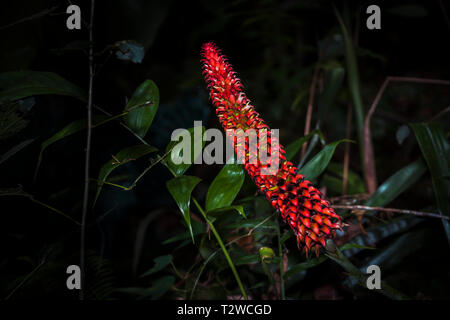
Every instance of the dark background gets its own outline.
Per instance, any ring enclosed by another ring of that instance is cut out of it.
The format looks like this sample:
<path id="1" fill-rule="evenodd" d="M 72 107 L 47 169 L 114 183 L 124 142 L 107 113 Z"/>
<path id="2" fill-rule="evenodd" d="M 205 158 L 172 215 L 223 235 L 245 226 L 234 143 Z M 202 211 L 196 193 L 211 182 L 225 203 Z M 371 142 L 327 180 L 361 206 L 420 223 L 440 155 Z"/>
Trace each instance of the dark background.
<path id="1" fill-rule="evenodd" d="M 310 83 L 320 47 L 325 40 L 336 39 L 335 49 L 327 51 L 327 61 L 345 65 L 341 35 L 332 4 L 340 11 L 356 40 L 360 78 L 364 105 L 368 108 L 386 76 L 405 76 L 449 80 L 450 29 L 439 1 L 251 1 L 135 1 L 96 1 L 94 34 L 96 70 L 94 88 L 94 103 L 114 114 L 120 113 L 136 87 L 146 79 L 152 79 L 159 87 L 161 104 L 146 140 L 163 151 L 174 128 L 192 128 L 194 120 L 202 120 L 206 127 L 220 127 L 209 102 L 201 74 L 200 48 L 205 41 L 214 41 L 229 58 L 242 80 L 247 94 L 270 127 L 280 129 L 280 141 L 285 145 L 302 136 Z M 170 174 L 161 166 L 156 166 L 131 193 L 105 187 L 95 209 L 90 211 L 87 243 L 89 256 L 106 258 L 115 287 L 129 287 L 137 284 L 132 265 L 140 273 L 151 267 L 153 257 L 172 252 L 179 261 L 191 262 L 195 246 L 176 252 L 174 246 L 161 245 L 162 241 L 184 230 L 177 208 L 164 185 Z M 46 149 L 36 182 L 33 177 L 41 142 L 71 122 L 86 117 L 85 105 L 74 99 L 61 96 L 35 96 L 33 105 L 26 113 L 27 127 L 15 135 L 0 141 L 1 154 L 26 138 L 38 138 L 32 145 L 0 166 L 0 188 L 22 187 L 26 192 L 80 220 L 83 189 L 85 135 L 80 133 L 60 141 Z M 1 224 L 0 296 L 5 297 L 45 258 L 46 264 L 14 294 L 13 298 L 76 298 L 77 293 L 65 289 L 65 266 L 78 263 L 79 232 L 71 223 L 23 197 L 0 197 Z M 4 26 L 56 6 L 50 14 L 1 29 L 0 72 L 19 70 L 51 71 L 87 90 L 89 77 L 86 51 L 88 38 L 87 24 L 83 24 L 81 30 L 68 30 L 65 26 L 67 1 L 16 1 L 1 4 L 0 23 Z M 379 183 L 421 155 L 412 133 L 400 147 L 394 136 L 402 124 L 429 120 L 449 105 L 449 86 L 418 84 L 391 84 L 384 94 L 372 123 L 373 141 Z M 448 250 L 440 222 L 432 221 L 429 226 L 434 230 L 423 249 L 401 265 L 394 274 L 402 289 L 414 297 L 449 298 Z M 113 122 L 93 132 L 91 176 L 96 177 L 100 167 L 121 149 L 136 143 L 135 138 Z M 339 94 L 331 112 L 326 114 L 321 127 L 327 141 L 345 138 L 347 105 L 350 100 L 345 81 L 344 88 Z M 433 204 L 433 195 L 429 177 L 425 177 L 408 194 L 392 203 L 393 207 L 419 209 Z M 146 49 L 142 64 L 116 59 L 114 50 L 104 50 L 108 46 L 122 40 L 134 40 Z M 221 167 L 200 165 L 191 167 L 189 173 L 204 180 L 196 192 L 200 199 Z M 365 8 L 370 4 L 379 4 L 382 12 L 382 30 L 368 30 L 365 26 L 366 17 Z M 116 171 L 128 175 L 129 182 L 146 167 L 145 161 L 138 161 Z M 357 144 L 351 148 L 350 169 L 361 175 Z M 72 1 L 80 6 L 83 20 L 89 21 L 90 1 Z M 148 229 L 141 238 L 137 237 L 145 219 L 150 219 Z M 342 163 L 344 147 L 338 148 L 333 160 Z M 135 252 L 138 240 L 144 244 L 138 262 Z M 449 117 L 445 115 L 439 120 L 448 131 Z M 309 280 L 304 285 L 313 292 L 318 285 Z M 310 279 L 323 277 L 318 269 Z M 446 12 L 450 12 L 449 2 L 443 1 Z M 357 138 L 353 123 L 352 138 Z M 417 281 L 418 286 L 412 286 L 409 281 Z"/>

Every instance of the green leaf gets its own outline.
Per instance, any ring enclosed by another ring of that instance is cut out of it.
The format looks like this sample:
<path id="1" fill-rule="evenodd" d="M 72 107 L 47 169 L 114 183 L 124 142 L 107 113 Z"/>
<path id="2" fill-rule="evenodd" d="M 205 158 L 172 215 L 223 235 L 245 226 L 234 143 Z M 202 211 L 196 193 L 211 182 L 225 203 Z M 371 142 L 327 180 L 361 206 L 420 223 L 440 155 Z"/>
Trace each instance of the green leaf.
<path id="1" fill-rule="evenodd" d="M 327 167 L 333 155 L 336 148 L 340 143 L 345 142 L 352 142 L 351 140 L 345 139 L 340 140 L 336 141 L 327 145 L 299 170 L 299 173 L 305 175 L 308 180 L 313 180 L 319 176 Z"/>
<path id="2" fill-rule="evenodd" d="M 296 140 L 288 145 L 287 144 L 286 151 L 286 158 L 287 160 L 291 160 L 297 153 L 301 148 L 303 144 L 315 135 L 318 134 L 323 141 L 323 136 L 320 130 L 313 130 L 307 135 Z"/>
<path id="3" fill-rule="evenodd" d="M 347 72 L 348 87 L 352 98 L 355 112 L 355 117 L 358 140 L 360 152 L 361 164 L 363 168 L 365 167 L 364 156 L 364 132 L 363 134 L 365 116 L 364 107 L 362 100 L 361 93 L 358 66 L 354 48 L 353 40 L 346 27 L 339 13 L 336 8 L 334 8 L 344 39 L 345 49 L 345 53 Z"/>
<path id="4" fill-rule="evenodd" d="M 163 277 L 158 279 L 154 282 L 152 283 L 152 287 L 148 289 L 145 293 L 143 297 L 150 297 L 152 301 L 153 300 L 156 300 L 163 296 L 166 292 L 170 290 L 170 288 L 174 285 L 175 281 L 175 277 L 171 276 L 165 276 Z"/>
<path id="5" fill-rule="evenodd" d="M 330 73 L 329 78 L 325 86 L 325 90 L 320 96 L 318 103 L 318 118 L 319 120 L 324 118 L 330 108 L 333 104 L 338 92 L 341 88 L 345 74 L 345 70 L 341 65 L 337 65 L 332 67 L 329 73 Z"/>
<path id="6" fill-rule="evenodd" d="M 335 162 L 330 162 L 327 168 L 326 172 L 323 176 L 321 183 L 329 188 L 330 192 L 333 192 L 337 194 L 342 194 L 343 182 L 343 165 Z M 363 179 L 356 173 L 352 170 L 348 170 L 348 183 L 347 194 L 360 194 L 365 193 L 365 187 Z"/>
<path id="7" fill-rule="evenodd" d="M 350 275 L 356 279 L 356 280 L 362 287 L 367 288 L 366 285 L 367 274 L 362 272 L 354 265 L 344 256 L 339 248 L 336 248 L 336 253 L 330 253 L 324 254 L 328 257 L 343 267 Z M 386 283 L 382 280 L 381 289 L 377 291 L 389 298 L 399 300 L 409 299 L 407 296 L 391 287 Z"/>
<path id="8" fill-rule="evenodd" d="M 247 218 L 245 214 L 244 207 L 241 205 L 231 205 L 233 206 L 229 206 L 212 210 L 207 213 L 207 214 L 211 221 L 212 222 L 224 216 L 228 216 L 227 213 L 231 211 L 235 211 L 239 213 L 244 219 L 248 219 Z"/>
<path id="9" fill-rule="evenodd" d="M 170 264 L 173 258 L 172 255 L 163 255 L 165 256 L 160 256 L 154 259 L 155 265 L 150 269 L 141 275 L 140 277 L 144 277 L 153 274 L 162 270 L 168 265 Z"/>
<path id="10" fill-rule="evenodd" d="M 11 157 L 15 154 L 20 151 L 34 141 L 36 139 L 29 139 L 27 140 L 26 140 L 13 147 L 0 157 L 0 164 L 2 163 Z"/>
<path id="11" fill-rule="evenodd" d="M 197 185 L 201 180 L 200 178 L 192 176 L 180 176 L 168 181 L 167 181 L 166 185 L 170 193 L 174 199 L 181 211 L 190 233 L 194 243 L 194 236 L 191 223 L 190 216 L 190 201 L 192 192 Z"/>
<path id="12" fill-rule="evenodd" d="M 443 215 L 450 216 L 450 183 L 445 177 L 450 175 L 450 148 L 444 132 L 441 126 L 437 124 L 413 123 L 415 124 L 410 124 L 416 136 L 419 145 L 427 164 L 431 174 L 434 191 L 438 209 L 442 216 Z M 442 218 L 442 222 L 450 245 L 450 226 L 448 220 Z"/>
<path id="13" fill-rule="evenodd" d="M 172 149 L 180 143 L 186 143 L 183 137 L 185 132 L 181 132 L 173 138 L 171 142 L 167 145 L 166 149 L 166 153 L 170 152 L 167 162 L 167 167 L 173 172 L 175 176 L 179 176 L 185 173 L 189 168 L 195 160 L 202 152 L 205 142 L 203 138 L 205 127 L 194 127 L 186 130 L 189 134 L 191 148 L 190 153 L 191 158 L 189 163 L 185 163 L 175 164 L 174 160 L 182 157 L 183 150 L 181 148 L 178 153 Z M 195 135 L 195 128 L 201 129 L 201 133 Z M 201 147 L 194 148 L 196 144 Z M 182 138 L 180 142 L 180 138 Z"/>
<path id="14" fill-rule="evenodd" d="M 99 172 L 97 192 L 95 197 L 94 204 L 97 200 L 100 193 L 103 185 L 109 175 L 113 170 L 122 165 L 129 162 L 137 159 L 147 154 L 157 151 L 155 147 L 147 145 L 137 145 L 122 150 L 116 154 L 113 158 L 103 165 Z"/>
<path id="15" fill-rule="evenodd" d="M 220 208 L 230 206 L 236 197 L 240 190 L 244 181 L 245 176 L 244 171 L 242 166 L 238 164 L 232 164 L 230 163 L 225 165 L 213 181 L 210 186 L 207 193 L 205 206 L 207 212 Z"/>
<path id="16" fill-rule="evenodd" d="M 154 118 L 159 106 L 159 90 L 155 83 L 151 80 L 146 80 L 136 89 L 126 106 L 124 111 L 131 111 L 123 117 L 126 125 L 133 130 L 136 134 L 142 138 L 145 136 Z"/>
<path id="17" fill-rule="evenodd" d="M 56 142 L 71 135 L 79 132 L 85 129 L 87 125 L 87 119 L 83 119 L 72 122 L 59 131 L 49 138 L 42 143 L 35 171 L 35 178 L 36 178 L 38 170 L 40 166 L 42 159 L 43 153 L 47 147 Z M 103 121 L 109 117 L 106 116 L 94 116 L 94 123 Z"/>
<path id="18" fill-rule="evenodd" d="M 420 159 L 399 170 L 393 175 L 386 180 L 383 184 L 379 186 L 375 193 L 366 201 L 365 206 L 384 206 L 388 204 L 413 185 L 419 180 L 426 170 L 425 163 Z"/>
<path id="19" fill-rule="evenodd" d="M 260 262 L 260 255 L 258 254 L 244 254 L 244 255 L 236 257 L 233 257 L 233 261 L 235 265 L 242 265 L 255 264 Z"/>
<path id="20" fill-rule="evenodd" d="M 293 266 L 285 273 L 285 277 L 286 279 L 295 275 L 296 274 L 318 265 L 327 260 L 327 256 L 322 255 L 322 256 L 315 258 L 313 258 L 305 262 L 300 263 Z"/>
<path id="21" fill-rule="evenodd" d="M 176 235 L 162 242 L 163 246 L 164 245 L 179 241 L 186 240 L 190 240 L 191 236 L 190 232 L 188 231 Z M 194 237 L 198 235 L 202 234 L 206 232 L 206 228 L 205 224 L 199 222 L 194 220 L 195 221 L 191 221 L 191 225 L 193 230 L 193 233 Z"/>
<path id="22" fill-rule="evenodd" d="M 364 249 L 375 250 L 376 248 L 371 247 L 362 245 L 355 243 L 347 243 L 343 245 L 339 248 L 342 251 L 352 249 Z"/>
<path id="23" fill-rule="evenodd" d="M 46 94 L 50 94 L 71 96 L 79 99 L 82 101 L 86 101 L 86 93 L 80 88 L 56 74 L 49 72 L 30 71 L 16 71 L 1 73 L 0 76 L 0 102 L 7 101 L 13 101 L 32 96 Z"/>

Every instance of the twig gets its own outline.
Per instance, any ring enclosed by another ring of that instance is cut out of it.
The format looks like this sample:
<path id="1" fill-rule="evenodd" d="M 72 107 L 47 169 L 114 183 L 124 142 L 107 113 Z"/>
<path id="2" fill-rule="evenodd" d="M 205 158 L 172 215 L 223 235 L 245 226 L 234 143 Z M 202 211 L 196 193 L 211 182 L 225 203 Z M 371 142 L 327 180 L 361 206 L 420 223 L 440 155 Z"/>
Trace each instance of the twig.
<path id="1" fill-rule="evenodd" d="M 25 276 L 19 284 L 6 296 L 4 300 L 9 300 L 10 297 L 14 295 L 16 291 L 20 289 L 46 262 L 45 257 L 29 274 Z"/>
<path id="2" fill-rule="evenodd" d="M 348 181 L 349 157 L 350 158 L 349 154 L 350 152 L 350 142 L 346 142 L 345 149 L 344 159 L 343 178 L 343 183 L 342 194 L 344 195 L 347 193 Z M 347 112 L 347 116 L 346 135 L 346 140 L 350 140 L 351 129 L 352 113 L 352 108 L 353 110 L 351 103 L 348 104 Z"/>
<path id="3" fill-rule="evenodd" d="M 374 160 L 373 155 L 373 148 L 371 138 L 370 123 L 371 119 L 382 96 L 386 88 L 390 82 L 398 82 L 421 83 L 431 84 L 450 85 L 450 80 L 428 79 L 412 77 L 396 77 L 388 76 L 383 83 L 378 92 L 369 110 L 365 119 L 364 126 L 364 146 L 365 144 L 364 161 L 366 170 L 365 171 L 365 180 L 367 188 L 368 193 L 371 194 L 376 191 L 376 176 Z"/>
<path id="4" fill-rule="evenodd" d="M 445 114 L 450 111 L 450 106 L 447 107 L 443 110 L 441 111 L 430 119 L 430 121 L 434 121 L 437 120 L 437 119 Z"/>
<path id="5" fill-rule="evenodd" d="M 38 13 L 34 14 L 30 16 L 11 23 L 0 27 L 0 30 L 3 30 L 14 26 L 25 22 L 41 18 L 54 11 L 58 8 L 58 6 L 54 6 L 54 7 L 46 9 Z"/>
<path id="6" fill-rule="evenodd" d="M 87 214 L 89 193 L 89 173 L 90 155 L 92 127 L 92 117 L 93 95 L 94 69 L 93 54 L 94 56 L 93 43 L 94 11 L 95 0 L 91 0 L 90 24 L 89 27 L 89 91 L 87 111 L 87 134 L 86 147 L 85 170 L 85 178 L 82 216 L 80 242 L 80 258 L 81 280 L 80 300 L 84 300 L 85 274 L 85 238 Z"/>
<path id="7" fill-rule="evenodd" d="M 317 85 L 318 80 L 318 76 L 320 68 L 321 53 L 319 53 L 319 57 L 316 65 L 315 68 L 309 92 L 309 95 L 307 111 L 305 123 L 304 134 L 305 137 L 310 131 L 312 112 L 314 102 L 315 92 Z M 301 155 L 301 159 L 303 159 L 305 155 L 308 142 L 305 142 L 302 147 Z"/>
<path id="8" fill-rule="evenodd" d="M 398 213 L 407 214 L 425 217 L 429 217 L 450 220 L 450 217 L 444 216 L 439 215 L 441 214 L 436 213 L 424 212 L 412 210 L 402 209 L 390 208 L 378 207 L 374 207 L 359 205 L 333 205 L 333 208 L 340 209 L 356 210 L 369 211 L 380 211 Z"/>
<path id="9" fill-rule="evenodd" d="M 149 145 L 143 138 L 138 135 L 129 127 L 121 121 L 119 121 L 119 124 L 124 128 L 134 135 L 139 141 L 146 145 Z M 107 115 L 108 116 L 112 117 L 113 115 L 107 111 L 98 106 L 94 104 L 93 107 L 98 110 Z"/>

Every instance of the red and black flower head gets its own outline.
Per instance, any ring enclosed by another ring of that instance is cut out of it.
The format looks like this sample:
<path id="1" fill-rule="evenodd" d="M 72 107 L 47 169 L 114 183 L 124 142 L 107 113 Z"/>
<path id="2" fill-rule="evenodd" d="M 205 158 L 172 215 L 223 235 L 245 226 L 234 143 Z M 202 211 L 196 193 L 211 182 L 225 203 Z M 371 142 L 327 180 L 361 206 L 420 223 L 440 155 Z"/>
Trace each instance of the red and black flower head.
<path id="1" fill-rule="evenodd" d="M 270 154 L 272 147 L 278 153 L 280 164 L 278 170 L 272 175 L 263 174 L 261 170 L 266 167 L 258 158 L 256 162 L 247 161 L 243 163 L 247 172 L 252 178 L 261 192 L 265 195 L 272 205 L 281 215 L 283 219 L 292 229 L 296 235 L 298 246 L 307 253 L 312 250 L 318 255 L 321 247 L 325 246 L 327 238 L 335 237 L 335 230 L 342 229 L 343 225 L 341 219 L 330 206 L 330 202 L 322 198 L 322 194 L 302 175 L 296 173 L 297 169 L 292 163 L 286 160 L 284 148 L 278 142 L 275 136 L 271 136 L 269 127 L 265 123 L 244 93 L 241 82 L 219 49 L 212 43 L 205 43 L 202 48 L 203 73 L 209 90 L 209 94 L 220 122 L 225 131 L 230 130 L 242 130 L 255 129 L 259 137 L 261 131 L 266 131 L 267 150 Z M 237 145 L 235 144 L 235 152 L 237 152 Z M 248 151 L 245 156 L 249 157 Z"/>

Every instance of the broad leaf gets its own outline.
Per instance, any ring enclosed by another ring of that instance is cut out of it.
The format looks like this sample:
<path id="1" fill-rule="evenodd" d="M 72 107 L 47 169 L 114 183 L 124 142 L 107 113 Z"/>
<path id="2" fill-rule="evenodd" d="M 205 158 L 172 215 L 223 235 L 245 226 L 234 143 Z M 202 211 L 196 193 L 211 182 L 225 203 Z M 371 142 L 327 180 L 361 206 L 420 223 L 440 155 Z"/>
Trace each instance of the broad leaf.
<path id="1" fill-rule="evenodd" d="M 194 243 L 194 236 L 191 223 L 190 216 L 190 204 L 191 194 L 194 189 L 201 180 L 200 178 L 193 176 L 180 176 L 168 181 L 167 181 L 166 185 L 168 189 L 181 211 L 190 233 Z"/>
<path id="2" fill-rule="evenodd" d="M 160 256 L 154 259 L 155 265 L 150 269 L 141 275 L 140 277 L 144 277 L 153 274 L 162 270 L 168 265 L 170 264 L 173 258 L 172 255 L 163 255 L 165 256 Z"/>
<path id="3" fill-rule="evenodd" d="M 36 176 L 42 160 L 43 153 L 47 147 L 56 142 L 71 135 L 79 132 L 83 130 L 87 127 L 87 119 L 83 119 L 72 122 L 59 131 L 49 138 L 42 143 L 35 171 L 35 178 Z M 100 122 L 108 118 L 107 116 L 94 116 L 94 123 Z"/>
<path id="4" fill-rule="evenodd" d="M 232 205 L 230 206 L 224 207 L 212 210 L 208 212 L 208 216 L 212 222 L 221 217 L 227 215 L 227 213 L 231 211 L 235 211 L 241 215 L 244 219 L 247 219 L 244 209 L 245 208 L 241 205 Z"/>
<path id="5" fill-rule="evenodd" d="M 425 165 L 421 159 L 420 159 L 399 170 L 393 175 L 386 180 L 383 184 L 379 186 L 375 193 L 366 201 L 365 206 L 384 206 L 388 204 L 413 185 L 419 180 L 426 170 Z"/>
<path id="6" fill-rule="evenodd" d="M 245 174 L 242 166 L 238 164 L 225 164 L 222 169 L 213 181 L 210 186 L 207 193 L 205 206 L 208 212 L 217 209 L 225 207 L 230 206 L 236 197 L 240 190 L 244 181 Z"/>
<path id="7" fill-rule="evenodd" d="M 286 279 L 296 274 L 318 265 L 327 260 L 327 256 L 322 255 L 322 256 L 316 258 L 312 258 L 305 262 L 300 263 L 293 266 L 285 273 L 285 277 Z"/>
<path id="8" fill-rule="evenodd" d="M 1 73 L 0 76 L 0 102 L 7 101 L 13 101 L 31 96 L 47 94 L 64 95 L 74 97 L 86 102 L 86 93 L 80 88 L 56 74 L 50 72 L 26 71 L 16 71 Z"/>
<path id="9" fill-rule="evenodd" d="M 323 141 L 323 136 L 320 130 L 313 130 L 307 135 L 296 140 L 288 145 L 287 144 L 286 151 L 286 158 L 287 160 L 291 160 L 297 153 L 301 148 L 303 144 L 315 135 L 318 134 Z"/>
<path id="10" fill-rule="evenodd" d="M 179 176 L 185 173 L 198 157 L 201 155 L 205 142 L 203 139 L 203 135 L 206 127 L 194 127 L 181 132 L 173 138 L 171 142 L 167 145 L 166 149 L 166 153 L 170 153 L 167 160 L 167 167 L 172 171 L 175 176 Z M 179 162 L 175 159 L 181 159 L 183 155 L 183 149 L 177 150 L 178 144 L 186 145 L 188 149 L 190 145 L 190 158 L 189 163 L 182 163 L 176 164 Z M 184 137 L 186 133 L 190 137 Z M 196 129 L 199 132 L 196 135 Z M 186 138 L 190 141 L 185 141 Z"/>
<path id="11" fill-rule="evenodd" d="M 340 143 L 345 142 L 352 142 L 351 140 L 345 139 L 340 140 L 336 141 L 327 145 L 308 162 L 299 170 L 299 173 L 305 175 L 307 180 L 313 180 L 319 176 L 327 167 L 333 155 L 336 148 Z"/>
<path id="12" fill-rule="evenodd" d="M 446 177 L 450 175 L 450 148 L 444 132 L 441 126 L 434 124 L 417 123 L 411 125 L 423 155 L 426 161 L 432 177 L 433 187 L 439 212 L 443 215 L 450 216 L 450 183 Z M 446 232 L 449 244 L 450 244 L 450 225 L 448 220 L 442 219 L 443 226 Z"/>
<path id="13" fill-rule="evenodd" d="M 151 80 L 146 80 L 136 89 L 126 106 L 124 111 L 131 111 L 124 116 L 124 121 L 128 127 L 132 129 L 136 134 L 143 138 L 146 134 L 154 118 L 159 106 L 159 90 L 155 83 Z"/>

